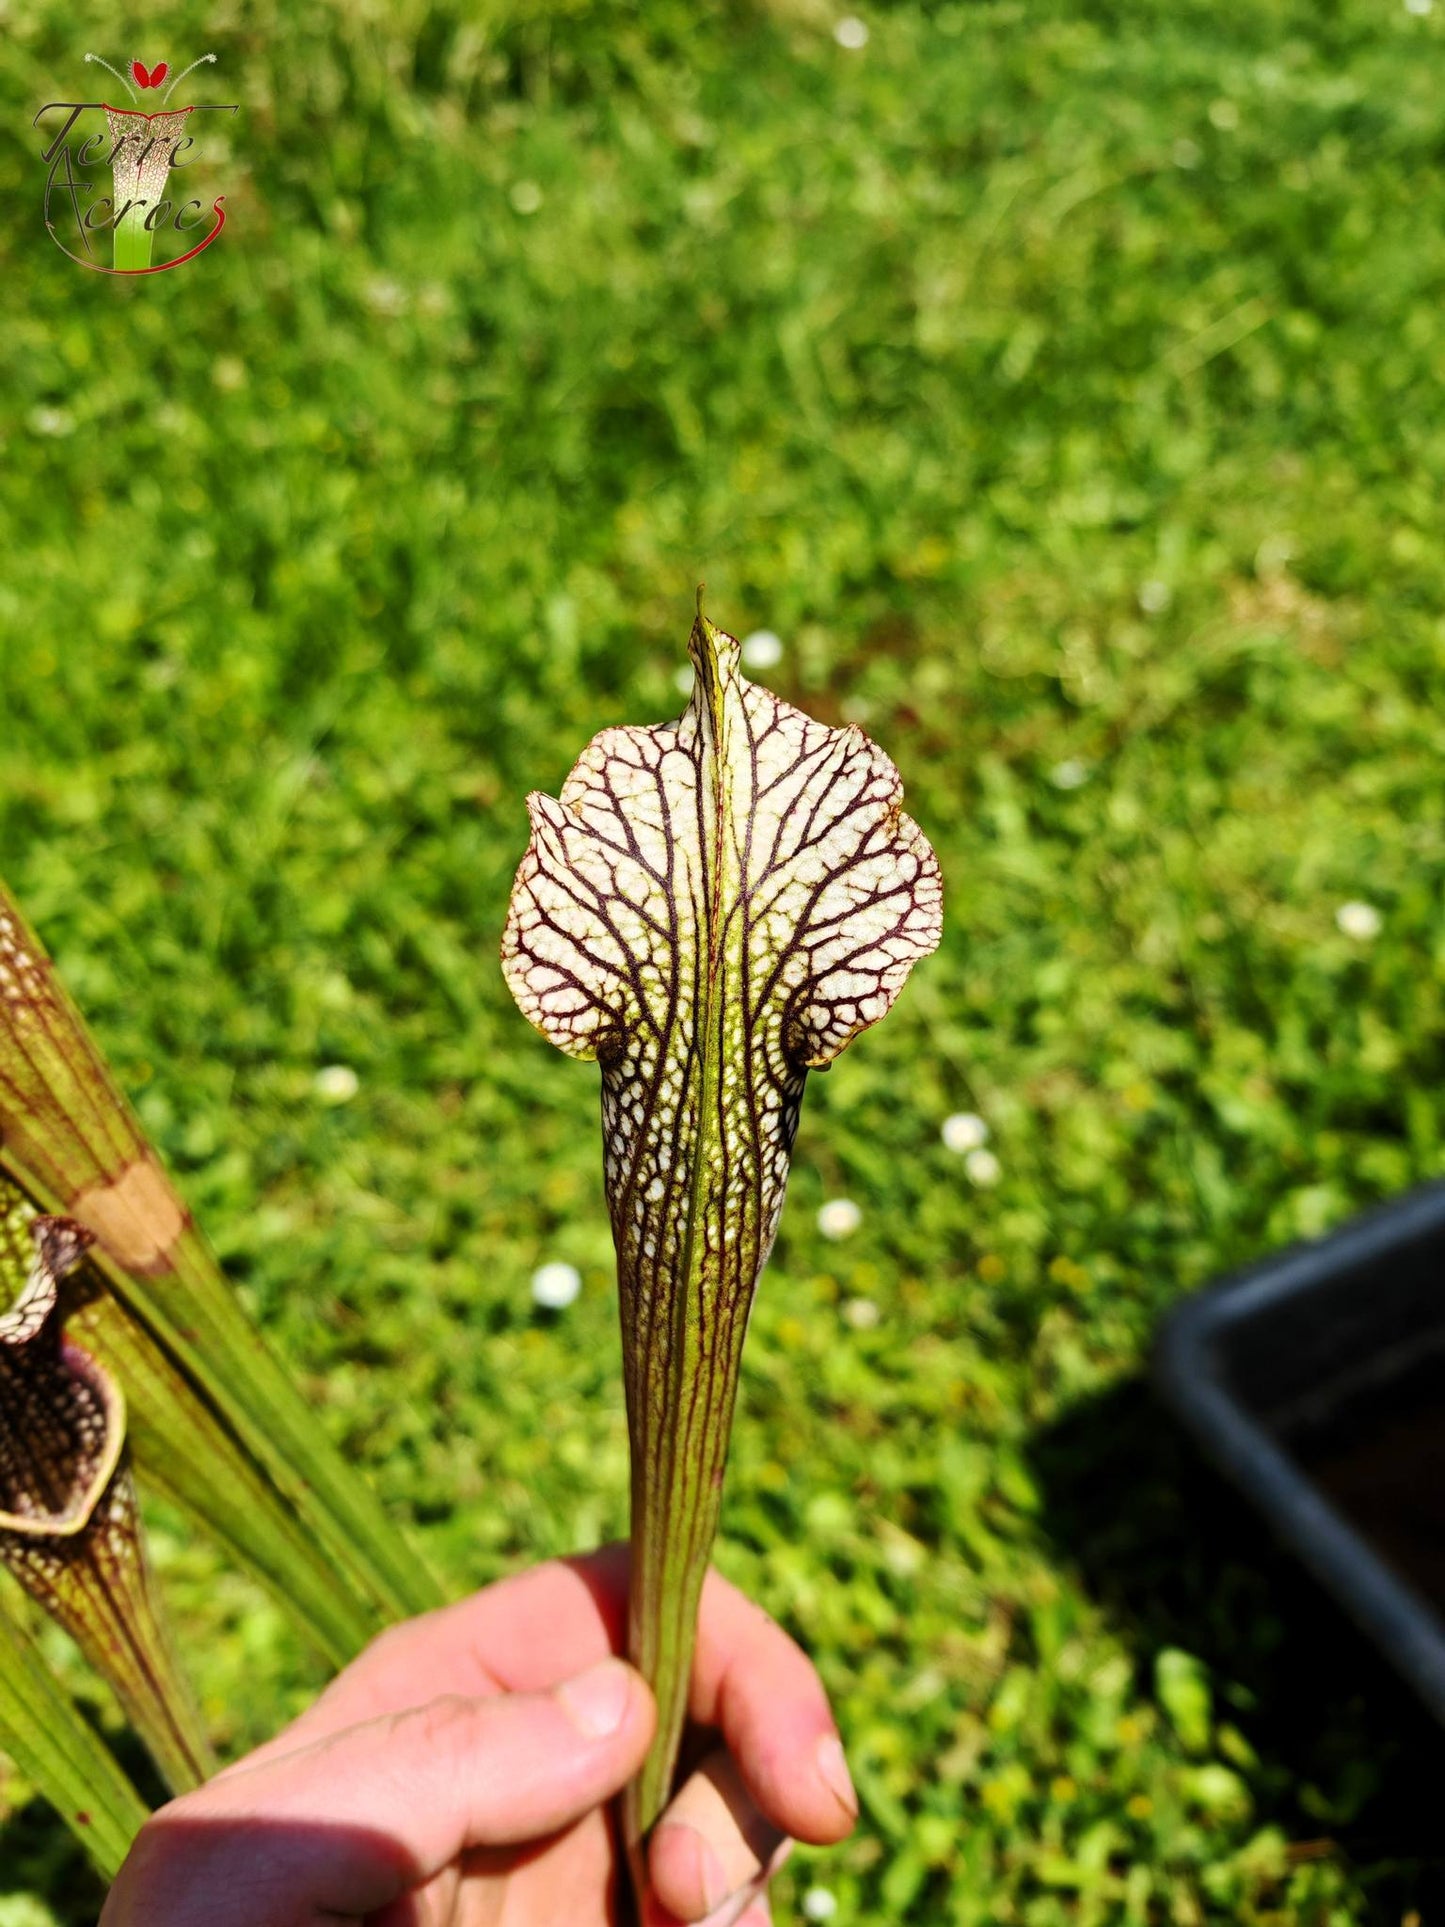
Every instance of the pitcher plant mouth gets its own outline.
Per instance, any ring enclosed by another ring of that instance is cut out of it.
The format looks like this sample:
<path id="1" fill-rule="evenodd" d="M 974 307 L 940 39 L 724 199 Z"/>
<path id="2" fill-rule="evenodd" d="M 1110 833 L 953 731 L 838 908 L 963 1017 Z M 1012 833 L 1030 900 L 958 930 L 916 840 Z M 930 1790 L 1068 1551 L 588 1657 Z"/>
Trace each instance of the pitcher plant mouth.
<path id="1" fill-rule="evenodd" d="M 135 1490 L 126 1453 L 126 1405 L 119 1387 L 88 1352 L 65 1337 L 60 1286 L 82 1261 L 93 1234 L 72 1220 L 37 1215 L 29 1225 L 36 1252 L 23 1292 L 0 1321 L 0 1559 L 23 1588 L 59 1622 L 110 1684 L 174 1791 L 198 1785 L 214 1765 L 194 1703 L 183 1678 L 158 1605 L 141 1537 Z M 17 1228 L 6 1213 L 7 1236 Z"/>
<path id="2" fill-rule="evenodd" d="M 670 1795 L 685 1715 L 698 1603 L 718 1518 L 742 1348 L 755 1287 L 777 1230 L 807 1071 L 827 1064 L 889 1009 L 914 964 L 941 939 L 941 877 L 931 846 L 902 808 L 902 786 L 892 761 L 856 727 L 821 725 L 740 674 L 740 644 L 702 614 L 701 593 L 688 648 L 696 672 L 691 700 L 675 725 L 604 729 L 585 749 L 557 798 L 530 796 L 531 839 L 516 877 L 502 948 L 503 973 L 523 1013 L 561 1050 L 601 1064 L 604 1177 L 617 1257 L 632 1468 L 633 1573 L 628 1652 L 656 1692 L 660 1721 L 651 1754 L 624 1800 L 624 1834 L 637 1883 L 644 1839 Z"/>
<path id="3" fill-rule="evenodd" d="M 19 908 L 0 883 L 0 1558 L 41 1605 L 71 1631 L 112 1687 L 173 1788 L 191 1785 L 211 1764 L 184 1676 L 174 1662 L 145 1555 L 132 1474 L 185 1511 L 266 1584 L 289 1617 L 331 1661 L 343 1666 L 386 1624 L 441 1603 L 441 1592 L 249 1321 Z M 19 1624 L 1 1623 L 0 1661 L 14 1676 L 0 1683 L 0 1741 L 74 1827 L 101 1873 L 113 1876 L 143 1804 L 108 1750 L 77 1715 Z"/>
<path id="4" fill-rule="evenodd" d="M 387 1622 L 440 1604 L 440 1592 L 355 1472 L 343 1464 L 285 1370 L 251 1327 L 207 1244 L 136 1120 L 37 937 L 0 883 L 0 1210 L 9 1194 L 33 1209 L 75 1219 L 93 1234 L 85 1269 L 90 1286 L 70 1323 L 111 1373 L 132 1389 L 131 1431 L 143 1473 L 219 1534 L 301 1618 L 323 1650 L 343 1664 Z"/>

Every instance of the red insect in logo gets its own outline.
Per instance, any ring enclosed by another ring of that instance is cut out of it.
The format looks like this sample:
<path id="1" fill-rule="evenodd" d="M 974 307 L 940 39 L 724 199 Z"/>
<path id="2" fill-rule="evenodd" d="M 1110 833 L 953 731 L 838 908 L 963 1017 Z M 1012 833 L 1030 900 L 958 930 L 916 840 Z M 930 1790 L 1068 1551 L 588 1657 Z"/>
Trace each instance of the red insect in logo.
<path id="1" fill-rule="evenodd" d="M 131 75 L 140 87 L 146 89 L 157 87 L 163 82 L 169 71 L 169 63 L 161 61 L 148 71 L 141 61 L 135 59 L 131 65 Z"/>

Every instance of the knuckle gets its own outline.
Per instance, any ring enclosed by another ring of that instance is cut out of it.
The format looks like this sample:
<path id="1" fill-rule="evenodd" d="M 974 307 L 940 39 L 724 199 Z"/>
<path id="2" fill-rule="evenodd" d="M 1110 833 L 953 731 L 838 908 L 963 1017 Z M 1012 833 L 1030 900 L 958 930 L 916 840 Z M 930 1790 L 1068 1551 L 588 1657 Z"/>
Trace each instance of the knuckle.
<path id="1" fill-rule="evenodd" d="M 415 1735 L 428 1753 L 451 1753 L 460 1751 L 476 1737 L 476 1703 L 459 1694 L 445 1694 L 412 1711 L 394 1716 L 393 1730 L 404 1728 Z"/>

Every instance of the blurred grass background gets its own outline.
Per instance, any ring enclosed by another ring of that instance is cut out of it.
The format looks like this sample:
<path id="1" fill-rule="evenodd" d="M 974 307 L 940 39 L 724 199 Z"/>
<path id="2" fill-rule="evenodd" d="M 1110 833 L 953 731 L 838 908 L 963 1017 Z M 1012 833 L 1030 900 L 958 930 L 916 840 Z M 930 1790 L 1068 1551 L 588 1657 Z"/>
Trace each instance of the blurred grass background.
<path id="1" fill-rule="evenodd" d="M 722 4 L 163 4 L 124 24 L 91 0 L 0 5 L 0 530 L 0 866 L 37 923 L 244 1294 L 317 1403 L 455 1588 L 625 1530 L 625 1443 L 593 1079 L 532 1036 L 502 988 L 495 951 L 530 788 L 554 789 L 593 729 L 673 715 L 695 580 L 720 623 L 783 637 L 773 686 L 823 718 L 860 720 L 892 753 L 946 870 L 948 935 L 887 1022 L 809 1090 L 789 1204 L 751 1337 L 719 1561 L 810 1646 L 836 1698 L 865 1808 L 855 1841 L 788 1873 L 777 1911 L 863 1923 L 1390 1923 L 1437 1918 L 1439 1750 L 1344 1630 L 1203 1475 L 1136 1387 L 1156 1318 L 1207 1277 L 1441 1171 L 1445 1074 L 1445 561 L 1438 535 L 1445 420 L 1443 21 L 1427 0 L 981 0 L 947 5 Z M 242 103 L 191 177 L 227 197 L 231 227 L 195 265 L 132 286 L 81 273 L 45 237 L 35 106 L 91 92 L 90 48 L 115 61 L 220 55 L 182 97 Z M 231 1750 L 267 1735 L 319 1682 L 272 1606 L 161 1514 L 156 1543 L 217 1736 Z M 0 1787 L 0 1922 L 92 1920 L 97 1898 L 61 1832 L 14 1778 Z M 552 1259 L 581 1269 L 581 1300 L 555 1317 L 532 1306 L 530 1273 Z M 948 1151 L 939 1130 L 958 1111 L 984 1118 L 998 1170 Z M 822 1238 L 819 1205 L 846 1196 L 862 1209 L 851 1238 Z M 1355 900 L 1380 913 L 1373 940 L 1336 924 Z"/>

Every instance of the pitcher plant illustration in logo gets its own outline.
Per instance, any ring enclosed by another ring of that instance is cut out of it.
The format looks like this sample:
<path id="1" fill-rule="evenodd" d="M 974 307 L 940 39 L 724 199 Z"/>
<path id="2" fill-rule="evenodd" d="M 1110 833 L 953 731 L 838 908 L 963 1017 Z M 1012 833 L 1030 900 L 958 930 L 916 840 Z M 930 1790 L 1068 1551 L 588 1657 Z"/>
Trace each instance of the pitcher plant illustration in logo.
<path id="1" fill-rule="evenodd" d="M 147 112 L 141 102 L 168 81 L 172 64 L 162 59 L 149 66 L 134 57 L 125 73 L 97 54 L 88 52 L 84 60 L 102 67 L 124 86 L 135 107 L 118 107 L 107 101 L 52 101 L 37 111 L 33 124 L 62 109 L 68 117 L 41 154 L 48 167 L 44 204 L 45 225 L 56 245 L 79 265 L 104 273 L 134 275 L 163 272 L 195 258 L 217 238 L 225 224 L 224 196 L 215 196 L 208 217 L 201 199 L 174 199 L 173 173 L 200 158 L 191 116 L 209 112 L 236 113 L 236 105 L 192 104 L 169 108 L 170 96 L 193 72 L 216 61 L 216 54 L 203 55 L 171 80 L 158 97 L 158 111 Z M 71 141 L 81 117 L 92 110 L 105 114 L 106 130 Z M 153 262 L 158 233 L 187 244 L 170 258 Z M 97 258 L 95 243 L 109 228 L 112 238 L 110 264 Z M 109 165 L 111 194 L 99 194 L 96 169 Z M 81 253 L 67 245 L 62 233 L 79 240 Z"/>

